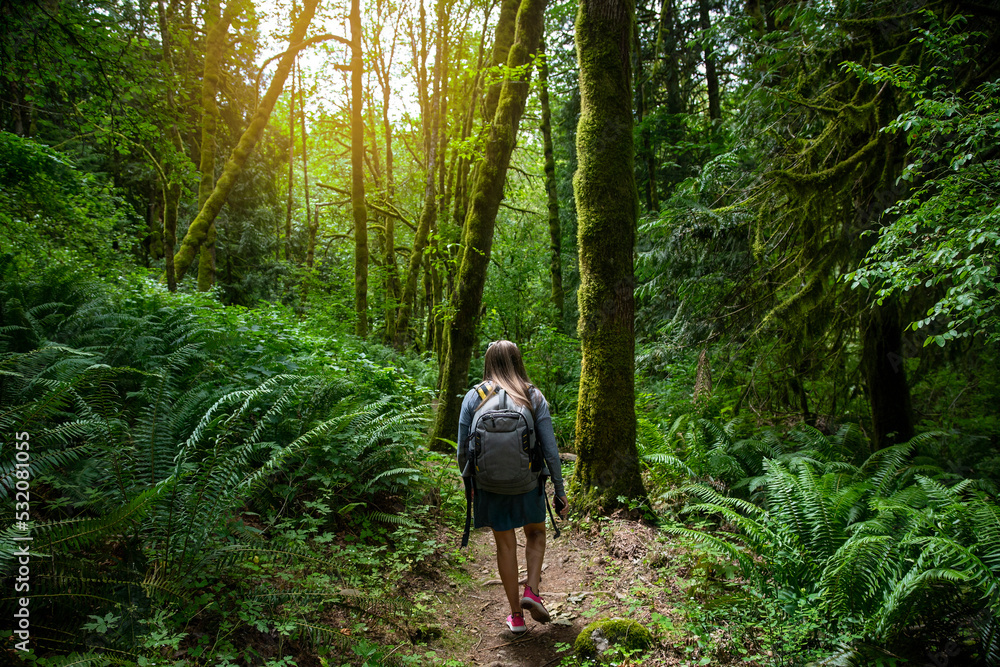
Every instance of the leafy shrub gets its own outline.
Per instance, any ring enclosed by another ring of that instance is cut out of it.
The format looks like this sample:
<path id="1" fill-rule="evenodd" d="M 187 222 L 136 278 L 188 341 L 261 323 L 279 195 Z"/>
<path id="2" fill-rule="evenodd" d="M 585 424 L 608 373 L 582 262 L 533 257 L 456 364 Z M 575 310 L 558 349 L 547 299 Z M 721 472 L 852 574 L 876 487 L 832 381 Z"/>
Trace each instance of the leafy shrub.
<path id="1" fill-rule="evenodd" d="M 26 264 L 35 262 L 34 257 L 58 258 L 69 264 L 89 266 L 101 272 L 121 265 L 124 248 L 139 234 L 137 217 L 118 194 L 95 176 L 81 171 L 63 154 L 31 139 L 0 131 L 0 252 L 20 251 L 19 260 Z"/>
<path id="2" fill-rule="evenodd" d="M 409 447 L 426 419 L 420 392 L 391 393 L 404 380 L 371 374 L 371 362 L 348 346 L 311 336 L 275 311 L 222 310 L 203 295 L 168 295 L 158 285 L 140 284 L 108 292 L 63 269 L 25 280 L 9 273 L 0 290 L 0 428 L 31 434 L 33 547 L 49 558 L 33 558 L 31 600 L 36 646 L 59 653 L 92 649 L 127 660 L 155 659 L 168 644 L 198 661 L 226 648 L 219 640 L 240 626 L 342 645 L 350 640 L 294 611 L 302 601 L 317 597 L 366 614 L 393 615 L 399 605 L 356 592 L 344 597 L 328 587 L 349 578 L 350 558 L 332 559 L 295 539 L 264 539 L 285 513 L 325 507 L 328 514 L 346 508 L 379 521 L 373 501 L 406 487 L 417 474 Z M 255 578 L 306 562 L 332 577 L 324 588 L 254 585 Z M 172 619 L 175 613 L 216 628 L 216 646 L 182 640 Z M 16 530 L 0 534 L 0 577 L 12 575 Z M 0 494 L 10 498 L 16 473 L 13 456 L 5 451 L 0 466 Z M 407 526 L 415 525 L 383 512 L 381 519 Z M 13 502 L 1 518 L 11 525 Z"/>
<path id="3" fill-rule="evenodd" d="M 751 491 L 759 504 L 720 491 L 709 483 L 693 483 L 682 489 L 696 501 L 684 510 L 690 514 L 717 518 L 727 530 L 713 534 L 675 524 L 666 530 L 695 540 L 718 554 L 735 561 L 758 596 L 777 601 L 793 625 L 802 614 L 819 606 L 823 621 L 798 649 L 818 643 L 832 653 L 838 639 L 849 642 L 847 653 L 860 652 L 865 642 L 895 648 L 910 645 L 918 635 L 926 639 L 952 638 L 968 632 L 977 639 L 975 651 L 982 660 L 993 661 L 1000 655 L 1000 513 L 991 484 L 960 479 L 931 465 L 917 454 L 931 447 L 938 434 L 924 434 L 905 444 L 879 450 L 857 465 L 849 461 L 850 431 L 827 438 L 815 432 L 799 431 L 795 448 L 775 442 L 769 453 L 744 441 L 734 442 L 724 430 L 704 425 L 716 438 L 699 469 L 747 475 L 733 486 Z"/>

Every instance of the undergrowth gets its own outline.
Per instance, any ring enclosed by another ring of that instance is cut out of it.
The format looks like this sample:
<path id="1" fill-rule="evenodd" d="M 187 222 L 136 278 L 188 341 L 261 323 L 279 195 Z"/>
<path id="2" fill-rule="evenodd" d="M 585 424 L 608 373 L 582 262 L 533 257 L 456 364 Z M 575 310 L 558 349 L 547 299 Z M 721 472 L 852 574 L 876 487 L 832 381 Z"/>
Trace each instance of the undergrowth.
<path id="1" fill-rule="evenodd" d="M 949 434 L 928 432 L 900 445 L 873 451 L 856 426 L 847 424 L 831 435 L 803 426 L 784 434 L 770 429 L 754 434 L 734 421 L 723 425 L 691 415 L 677 420 L 665 434 L 649 424 L 640 429 L 642 448 L 665 531 L 719 565 L 699 563 L 703 585 L 692 589 L 686 611 L 690 631 L 700 638 L 700 655 L 707 660 L 745 659 L 771 665 L 826 664 L 902 664 L 905 660 L 924 659 L 946 645 L 959 652 L 967 664 L 995 664 L 1000 657 L 1000 517 L 995 486 L 989 481 L 962 477 L 937 465 L 941 448 L 949 445 Z"/>
<path id="2" fill-rule="evenodd" d="M 31 659 L 38 664 L 232 664 L 291 665 L 303 651 L 335 657 L 382 650 L 365 638 L 365 619 L 406 632 L 408 602 L 395 585 L 439 549 L 426 527 L 455 508 L 457 500 L 441 493 L 440 472 L 417 444 L 426 425 L 428 388 L 412 378 L 423 370 L 376 345 L 325 336 L 278 307 L 222 308 L 206 295 L 171 295 L 156 283 L 138 280 L 110 289 L 63 268 L 25 278 L 5 264 L 0 296 L 0 428 L 6 436 L 0 466 L 0 491 L 6 500 L 1 511 L 0 571 L 5 591 L 13 592 L 20 536 L 31 535 L 30 590 L 26 592 L 31 612 Z M 19 472 L 13 434 L 29 443 L 31 479 Z M 29 525 L 15 525 L 15 493 L 28 488 Z M 2 614 L 12 614 L 16 600 L 7 593 Z"/>

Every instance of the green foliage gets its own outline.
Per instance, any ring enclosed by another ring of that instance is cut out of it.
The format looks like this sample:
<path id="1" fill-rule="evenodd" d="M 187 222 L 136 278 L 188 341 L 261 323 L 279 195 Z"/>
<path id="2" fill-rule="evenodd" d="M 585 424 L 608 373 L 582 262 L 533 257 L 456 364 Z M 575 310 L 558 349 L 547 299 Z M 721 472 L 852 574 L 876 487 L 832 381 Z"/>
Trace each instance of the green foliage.
<path id="1" fill-rule="evenodd" d="M 726 300 L 737 287 L 736 281 L 749 269 L 750 253 L 745 228 L 748 221 L 747 212 L 739 208 L 715 208 L 726 185 L 746 167 L 739 155 L 734 152 L 718 156 L 704 165 L 699 176 L 687 178 L 676 185 L 659 212 L 640 221 L 636 271 L 637 329 L 644 338 L 673 346 L 703 343 L 717 327 L 718 305 Z M 648 362 L 662 362 L 653 356 Z"/>
<path id="2" fill-rule="evenodd" d="M 891 648 L 909 645 L 919 637 L 928 642 L 968 634 L 976 638 L 974 653 L 987 660 L 996 660 L 1000 579 L 1000 526 L 994 487 L 981 481 L 961 480 L 930 464 L 924 454 L 935 453 L 938 434 L 925 434 L 908 443 L 877 451 L 863 460 L 857 445 L 863 440 L 850 428 L 830 437 L 805 429 L 793 435 L 793 443 L 780 443 L 772 434 L 760 440 L 735 440 L 729 428 L 699 424 L 710 444 L 698 446 L 705 455 L 689 459 L 705 474 L 714 471 L 725 479 L 740 478 L 732 487 L 750 491 L 757 504 L 720 490 L 727 487 L 714 482 L 689 484 L 682 490 L 692 499 L 684 511 L 692 515 L 713 517 L 727 528 L 724 532 L 710 533 L 676 524 L 665 530 L 695 541 L 725 560 L 737 562 L 754 595 L 777 604 L 790 626 L 811 628 L 790 651 L 834 651 L 838 641 L 847 641 L 856 653 L 867 643 Z"/>
<path id="3" fill-rule="evenodd" d="M 120 248 L 126 247 L 137 232 L 137 220 L 122 200 L 120 193 L 99 178 L 82 171 L 65 155 L 33 140 L 0 131 L 0 252 L 8 253 L 19 252 L 21 258 L 47 256 L 69 264 L 88 266 L 103 273 L 109 273 L 122 264 Z"/>
<path id="4" fill-rule="evenodd" d="M 851 62 L 844 65 L 872 85 L 893 85 L 902 92 L 911 107 L 883 126 L 882 133 L 904 135 L 908 146 L 907 166 L 898 183 L 912 189 L 883 214 L 889 223 L 879 230 L 879 237 L 862 266 L 845 278 L 857 286 L 877 288 L 879 303 L 895 293 L 933 287 L 937 298 L 924 317 L 912 323 L 913 330 L 927 329 L 925 345 L 933 342 L 941 345 L 960 336 L 982 335 L 990 342 L 1000 341 L 997 262 L 1000 245 L 1000 216 L 995 205 L 999 195 L 996 176 L 1000 163 L 995 150 L 996 127 L 1000 126 L 1000 80 L 986 81 L 970 91 L 956 92 L 953 82 L 974 58 L 980 57 L 982 33 L 967 30 L 968 17 L 957 14 L 942 22 L 928 12 L 928 27 L 918 29 L 912 43 L 925 49 L 925 57 L 916 65 L 869 68 Z"/>
<path id="5" fill-rule="evenodd" d="M 422 538 L 422 515 L 387 514 L 375 500 L 406 496 L 424 474 L 411 453 L 424 424 L 423 395 L 398 369 L 381 367 L 361 351 L 318 336 L 275 309 L 245 312 L 219 308 L 206 296 L 168 296 L 158 284 L 134 284 L 109 292 L 64 269 L 26 279 L 15 275 L 8 263 L 0 297 L 0 422 L 7 431 L 30 433 L 32 533 L 36 550 L 54 558 L 33 559 L 31 601 L 37 645 L 63 653 L 98 646 L 131 660 L 155 660 L 169 644 L 197 662 L 237 655 L 228 636 L 237 631 L 276 632 L 295 640 L 347 643 L 344 635 L 314 620 L 326 602 L 358 613 L 392 619 L 405 608 L 389 594 L 337 596 L 335 582 L 348 583 L 363 555 L 322 547 L 324 533 L 353 508 L 365 507 L 371 536 L 385 532 L 373 522 L 396 524 L 386 535 L 398 547 L 399 572 L 430 557 L 437 544 Z M 327 574 L 324 585 L 276 586 L 275 581 L 309 563 L 310 570 Z M 0 540 L 0 567 L 6 576 L 15 567 L 16 529 L 8 528 Z M 0 468 L 0 490 L 10 498 L 17 470 L 6 446 Z M 187 641 L 173 618 L 193 618 L 208 643 Z"/>
<path id="6" fill-rule="evenodd" d="M 578 340 L 557 331 L 554 327 L 541 325 L 533 333 L 532 338 L 521 347 L 527 372 L 532 381 L 543 391 L 549 404 L 560 451 L 573 451 L 580 368 L 580 348 Z"/>

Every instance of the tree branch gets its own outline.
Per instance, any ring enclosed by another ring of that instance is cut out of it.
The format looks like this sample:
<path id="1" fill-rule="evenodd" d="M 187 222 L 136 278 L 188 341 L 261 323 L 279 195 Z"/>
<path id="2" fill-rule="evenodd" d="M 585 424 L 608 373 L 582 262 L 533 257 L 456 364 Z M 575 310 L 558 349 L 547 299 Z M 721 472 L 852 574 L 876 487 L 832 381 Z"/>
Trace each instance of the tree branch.
<path id="1" fill-rule="evenodd" d="M 267 66 L 272 62 L 290 53 L 297 52 L 315 44 L 332 40 L 350 45 L 350 41 L 338 36 L 330 34 L 323 34 L 311 38 L 304 41 L 297 45 L 293 46 L 286 50 L 271 57 L 264 61 L 259 70 L 255 80 L 255 104 L 259 104 L 259 89 L 261 78 Z"/>
<path id="2" fill-rule="evenodd" d="M 504 208 L 518 212 L 532 215 L 541 216 L 542 214 L 538 212 L 526 209 L 519 208 L 505 203 L 501 202 L 500 206 Z"/>

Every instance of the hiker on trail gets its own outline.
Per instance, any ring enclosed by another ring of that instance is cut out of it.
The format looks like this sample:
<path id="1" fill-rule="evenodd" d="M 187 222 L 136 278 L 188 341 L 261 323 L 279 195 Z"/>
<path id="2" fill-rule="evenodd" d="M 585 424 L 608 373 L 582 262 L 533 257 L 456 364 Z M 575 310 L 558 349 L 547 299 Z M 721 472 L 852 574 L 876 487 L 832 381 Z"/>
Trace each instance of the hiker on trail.
<path id="1" fill-rule="evenodd" d="M 536 621 L 546 623 L 551 619 L 538 592 L 546 541 L 545 517 L 547 498 L 544 491 L 545 477 L 551 477 L 555 487 L 555 510 L 564 517 L 567 506 L 558 452 L 548 405 L 542 393 L 530 383 L 518 347 L 510 341 L 500 340 L 490 344 L 486 351 L 483 381 L 468 392 L 462 404 L 458 435 L 458 463 L 465 479 L 469 508 L 463 546 L 467 545 L 470 514 L 474 508 L 474 528 L 492 527 L 497 550 L 497 566 L 511 610 L 506 626 L 514 633 L 526 632 L 523 610 L 528 610 Z M 524 529 L 527 578 L 523 595 L 519 596 L 516 527 Z"/>

